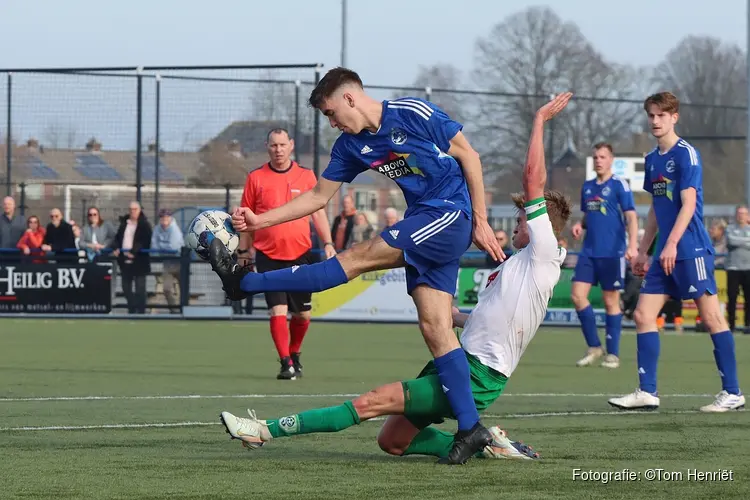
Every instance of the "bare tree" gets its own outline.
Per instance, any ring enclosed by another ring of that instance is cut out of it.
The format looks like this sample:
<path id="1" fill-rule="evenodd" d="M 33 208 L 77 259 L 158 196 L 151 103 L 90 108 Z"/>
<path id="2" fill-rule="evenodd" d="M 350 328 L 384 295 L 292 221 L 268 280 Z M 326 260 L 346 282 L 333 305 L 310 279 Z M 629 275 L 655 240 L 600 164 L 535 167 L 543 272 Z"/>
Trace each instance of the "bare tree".
<path id="1" fill-rule="evenodd" d="M 71 123 L 65 124 L 55 121 L 48 124 L 44 129 L 42 135 L 43 144 L 48 147 L 54 149 L 59 149 L 63 148 L 72 149 L 75 147 L 77 139 L 77 128 Z"/>
<path id="2" fill-rule="evenodd" d="M 570 89 L 576 96 L 595 98 L 591 100 L 577 99 L 554 124 L 554 142 L 550 148 L 552 155 L 559 153 L 566 142 L 571 141 L 580 149 L 588 149 L 596 140 L 605 139 L 615 141 L 638 127 L 638 107 L 631 104 L 617 103 L 618 99 L 632 98 L 640 71 L 607 62 L 595 49 L 574 23 L 564 21 L 549 7 L 533 7 L 508 17 L 494 27 L 488 36 L 478 39 L 476 46 L 476 69 L 473 76 L 479 87 L 491 91 L 496 95 L 481 97 L 476 107 L 477 113 L 475 119 L 482 137 L 481 146 L 498 165 L 521 166 L 526 150 L 526 146 L 535 111 L 554 93 Z"/>
<path id="3" fill-rule="evenodd" d="M 438 64 L 430 66 L 420 66 L 416 77 L 412 86 L 431 90 L 428 99 L 439 107 L 444 111 L 453 119 L 459 121 L 464 121 L 467 114 L 464 108 L 465 99 L 463 95 L 453 91 L 461 90 L 463 88 L 461 71 L 456 67 L 450 64 Z"/>
<path id="4" fill-rule="evenodd" d="M 738 135 L 738 131 L 745 131 L 746 114 L 744 109 L 727 109 L 726 105 L 743 106 L 747 103 L 747 80 L 746 57 L 741 48 L 734 44 L 725 43 L 716 38 L 688 36 L 669 52 L 660 67 L 664 70 L 655 75 L 656 81 L 662 88 L 672 90 L 685 105 L 681 108 L 680 132 L 685 135 L 717 136 L 722 135 Z M 690 106 L 690 103 L 715 106 Z"/>

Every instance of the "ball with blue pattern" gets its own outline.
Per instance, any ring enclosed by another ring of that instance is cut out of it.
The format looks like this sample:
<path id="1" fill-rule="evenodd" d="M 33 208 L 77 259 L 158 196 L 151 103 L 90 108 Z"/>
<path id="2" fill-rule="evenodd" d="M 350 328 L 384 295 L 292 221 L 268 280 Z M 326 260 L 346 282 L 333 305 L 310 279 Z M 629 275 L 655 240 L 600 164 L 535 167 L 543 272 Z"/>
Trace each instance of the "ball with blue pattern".
<path id="1" fill-rule="evenodd" d="M 228 213 L 218 210 L 209 210 L 201 213 L 192 221 L 185 236 L 185 241 L 188 246 L 195 251 L 199 258 L 209 261 L 209 246 L 214 239 L 219 239 L 233 256 L 239 245 L 239 235 L 234 229 L 231 223 L 231 217 Z"/>

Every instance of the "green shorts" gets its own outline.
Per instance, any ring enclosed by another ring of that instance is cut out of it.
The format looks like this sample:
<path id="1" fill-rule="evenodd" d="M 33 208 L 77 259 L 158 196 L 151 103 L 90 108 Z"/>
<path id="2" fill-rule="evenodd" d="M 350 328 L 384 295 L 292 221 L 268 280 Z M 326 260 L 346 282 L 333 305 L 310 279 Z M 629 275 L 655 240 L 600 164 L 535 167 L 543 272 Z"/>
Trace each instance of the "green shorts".
<path id="1" fill-rule="evenodd" d="M 445 418 L 455 419 L 448 400 L 442 389 L 434 362 L 430 360 L 415 380 L 402 381 L 405 404 L 404 414 L 410 422 L 420 429 L 424 428 L 432 424 L 443 423 Z M 477 410 L 481 412 L 491 405 L 500 395 L 504 389 L 508 379 L 498 371 L 484 365 L 473 355 L 466 353 L 470 368 L 471 386 Z"/>

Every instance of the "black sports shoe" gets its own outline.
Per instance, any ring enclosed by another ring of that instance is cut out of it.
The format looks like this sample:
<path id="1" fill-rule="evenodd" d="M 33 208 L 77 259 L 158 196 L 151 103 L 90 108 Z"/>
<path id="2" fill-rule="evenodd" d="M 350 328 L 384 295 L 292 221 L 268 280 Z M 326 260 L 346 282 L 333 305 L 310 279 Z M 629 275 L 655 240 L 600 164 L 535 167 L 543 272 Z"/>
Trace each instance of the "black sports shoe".
<path id="1" fill-rule="evenodd" d="M 232 258 L 225 245 L 219 239 L 215 239 L 210 243 L 209 250 L 209 259 L 213 270 L 221 279 L 227 298 L 234 301 L 238 301 L 248 297 L 247 293 L 241 290 L 240 285 L 242 278 L 249 272 L 249 268 L 240 267 Z"/>
<path id="2" fill-rule="evenodd" d="M 291 353 L 291 358 L 293 365 L 295 371 L 296 377 L 301 378 L 302 376 L 302 366 L 300 361 L 301 353 Z"/>
<path id="3" fill-rule="evenodd" d="M 291 359 L 290 357 L 286 357 L 281 360 L 281 369 L 277 377 L 278 380 L 296 380 L 297 375 Z"/>
<path id="4" fill-rule="evenodd" d="M 477 422 L 469 431 L 460 431 L 455 434 L 453 445 L 447 457 L 441 458 L 437 463 L 451 465 L 463 465 L 478 452 L 482 450 L 493 442 L 493 437 L 489 430 L 484 427 L 481 422 Z"/>

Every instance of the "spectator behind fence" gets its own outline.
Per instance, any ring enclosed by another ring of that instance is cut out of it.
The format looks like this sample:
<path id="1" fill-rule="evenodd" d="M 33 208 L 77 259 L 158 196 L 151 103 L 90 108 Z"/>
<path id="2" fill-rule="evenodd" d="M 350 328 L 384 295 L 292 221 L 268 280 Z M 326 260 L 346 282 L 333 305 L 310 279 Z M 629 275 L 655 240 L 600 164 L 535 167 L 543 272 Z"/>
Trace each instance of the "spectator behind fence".
<path id="1" fill-rule="evenodd" d="M 353 245 L 370 239 L 373 232 L 373 228 L 364 213 L 356 213 L 354 219 L 354 223 L 350 235 L 345 248 L 349 248 Z"/>
<path id="2" fill-rule="evenodd" d="M 6 196 L 3 200 L 3 213 L 0 217 L 0 248 L 15 248 L 18 242 L 26 230 L 26 225 L 22 216 L 16 212 L 15 200 L 11 196 Z"/>
<path id="3" fill-rule="evenodd" d="M 50 212 L 50 222 L 46 227 L 46 232 L 41 249 L 46 252 L 60 252 L 64 250 L 68 250 L 75 249 L 75 238 L 71 224 L 64 220 L 61 211 L 57 208 L 53 208 Z"/>
<path id="4" fill-rule="evenodd" d="M 157 279 L 157 283 L 161 283 L 166 300 L 172 313 L 178 313 L 180 304 L 180 268 L 179 254 L 184 242 L 184 237 L 179 227 L 172 217 L 172 212 L 166 208 L 159 211 L 160 222 L 154 228 L 151 241 L 151 247 L 152 251 L 164 252 L 172 258 L 163 262 L 163 271 L 161 276 Z"/>
<path id="5" fill-rule="evenodd" d="M 147 296 L 146 291 L 146 277 L 150 272 L 150 258 L 148 252 L 141 251 L 150 249 L 152 234 L 152 228 L 138 202 L 130 202 L 129 214 L 120 218 L 120 224 L 113 243 L 114 250 L 112 254 L 116 257 L 120 269 L 123 292 L 126 298 L 129 313 L 145 314 Z M 135 283 L 135 291 L 132 289 Z"/>
<path id="6" fill-rule="evenodd" d="M 354 225 L 354 217 L 357 213 L 353 199 L 350 195 L 345 195 L 342 200 L 342 212 L 334 218 L 332 229 L 335 249 L 338 252 L 344 250 L 349 239 Z"/>
<path id="7" fill-rule="evenodd" d="M 41 248 L 43 243 L 46 232 L 44 228 L 41 226 L 39 218 L 34 214 L 27 219 L 27 228 L 20 238 L 17 243 L 17 247 L 25 255 L 41 255 L 43 252 Z M 36 260 L 33 262 L 44 262 L 42 261 Z"/>
<path id="8" fill-rule="evenodd" d="M 736 208 L 736 223 L 728 226 L 726 230 L 726 238 L 728 255 L 725 262 L 725 267 L 727 275 L 727 292 L 728 296 L 727 313 L 730 330 L 734 332 L 736 325 L 736 305 L 740 287 L 741 287 L 745 305 L 745 314 L 744 319 L 745 333 L 750 333 L 747 328 L 748 324 L 748 302 L 750 287 L 750 219 L 747 206 L 741 205 Z"/>
<path id="9" fill-rule="evenodd" d="M 709 231 L 709 235 L 715 251 L 717 255 L 715 258 L 715 267 L 720 268 L 724 267 L 725 259 L 724 255 L 719 256 L 719 254 L 727 254 L 727 246 L 725 230 L 726 230 L 727 224 L 722 218 L 714 221 L 710 226 Z"/>
<path id="10" fill-rule="evenodd" d="M 398 212 L 394 207 L 388 207 L 384 212 L 385 226 L 386 228 L 391 226 L 395 224 L 399 221 L 399 217 Z"/>
<path id="11" fill-rule="evenodd" d="M 513 252 L 512 248 L 509 243 L 509 239 L 507 233 L 503 230 L 495 230 L 495 236 L 496 240 L 502 249 L 506 256 L 506 258 L 511 256 Z M 486 259 L 486 265 L 489 267 L 494 268 L 500 265 L 501 262 L 494 261 L 491 255 L 487 254 Z"/>
<path id="12" fill-rule="evenodd" d="M 99 255 L 103 249 L 111 247 L 116 234 L 114 227 L 109 221 L 104 221 L 101 216 L 99 209 L 96 207 L 90 207 L 87 212 L 87 222 L 81 227 L 81 237 L 79 243 L 79 248 L 85 250 L 88 256 L 89 260 L 93 260 L 94 256 Z"/>

